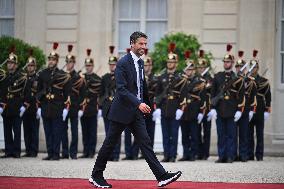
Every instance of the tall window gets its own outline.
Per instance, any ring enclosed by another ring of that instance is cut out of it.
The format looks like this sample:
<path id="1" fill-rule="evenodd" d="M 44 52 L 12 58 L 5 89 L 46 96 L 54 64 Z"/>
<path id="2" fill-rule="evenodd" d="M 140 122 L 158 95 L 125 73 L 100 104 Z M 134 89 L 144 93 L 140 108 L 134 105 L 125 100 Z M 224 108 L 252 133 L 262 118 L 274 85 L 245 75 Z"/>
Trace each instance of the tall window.
<path id="1" fill-rule="evenodd" d="M 280 19 L 280 26 L 281 24 L 280 29 L 281 27 L 280 35 L 280 39 L 281 37 L 280 42 L 281 40 L 280 54 L 281 70 L 281 83 L 284 84 L 284 0 L 281 1 L 282 6 L 281 4 Z"/>
<path id="2" fill-rule="evenodd" d="M 0 0 L 0 36 L 4 35 L 13 36 L 14 36 L 14 17 L 15 13 L 14 8 L 14 0 Z"/>
<path id="3" fill-rule="evenodd" d="M 121 54 L 125 53 L 125 49 L 129 47 L 129 36 L 135 31 L 141 31 L 147 34 L 148 38 L 148 47 L 150 51 L 154 48 L 154 43 L 160 40 L 164 35 L 167 31 L 167 0 L 120 0 L 116 2 L 117 12 L 116 19 L 117 17 L 116 34 L 118 49 L 119 53 Z"/>

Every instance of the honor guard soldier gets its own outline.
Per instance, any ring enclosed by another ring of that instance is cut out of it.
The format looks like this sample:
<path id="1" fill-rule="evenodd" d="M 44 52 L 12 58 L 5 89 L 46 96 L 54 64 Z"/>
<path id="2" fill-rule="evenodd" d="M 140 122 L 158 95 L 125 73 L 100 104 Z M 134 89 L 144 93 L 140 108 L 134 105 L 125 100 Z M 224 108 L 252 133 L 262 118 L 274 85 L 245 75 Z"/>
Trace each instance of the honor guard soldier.
<path id="1" fill-rule="evenodd" d="M 176 115 L 176 111 L 179 106 L 181 90 L 181 84 L 182 84 L 180 76 L 176 69 L 178 61 L 178 55 L 174 53 L 175 47 L 175 43 L 169 43 L 169 52 L 167 60 L 167 71 L 159 77 L 158 81 L 157 90 L 157 95 L 156 99 L 157 107 L 153 114 L 153 119 L 155 120 L 161 117 L 162 133 L 163 138 L 164 158 L 161 162 L 175 162 L 177 154 L 178 133 L 179 129 L 179 121 L 175 119 Z"/>
<path id="2" fill-rule="evenodd" d="M 257 102 L 256 113 L 254 114 L 249 127 L 249 160 L 254 160 L 254 154 L 258 162 L 263 160 L 264 142 L 264 123 L 268 118 L 270 116 L 271 110 L 271 93 L 269 81 L 258 73 L 259 69 L 259 60 L 257 59 L 257 55 L 258 51 L 254 50 L 253 54 L 253 58 L 250 62 L 250 66 L 252 70 L 252 75 L 255 79 L 255 80 L 257 87 Z M 256 147 L 255 149 L 254 134 L 254 128 L 256 131 Z"/>
<path id="3" fill-rule="evenodd" d="M 181 98 L 180 108 L 176 112 L 176 120 L 180 120 L 182 134 L 182 138 L 183 150 L 184 151 L 183 156 L 179 161 L 195 161 L 196 157 L 198 153 L 198 137 L 199 125 L 203 119 L 206 105 L 205 96 L 205 88 L 206 82 L 195 73 L 196 66 L 192 60 L 190 60 L 190 51 L 185 51 L 185 57 L 187 65 L 184 70 L 183 79 L 183 84 Z"/>
<path id="4" fill-rule="evenodd" d="M 6 60 L 7 68 L 7 75 L 4 81 L 3 88 L 1 88 L 2 94 L 2 99 L 0 99 L 1 105 L 1 109 L 2 113 L 4 130 L 5 150 L 5 154 L 2 158 L 12 157 L 16 158 L 20 158 L 21 148 L 21 129 L 22 117 L 24 113 L 29 106 L 28 99 L 26 95 L 27 83 L 27 75 L 22 72 L 22 69 L 18 68 L 18 58 L 15 52 L 15 46 L 12 46 L 10 52 L 8 59 Z"/>
<path id="5" fill-rule="evenodd" d="M 82 93 L 83 95 L 84 85 L 84 78 L 80 76 L 80 74 L 79 73 L 75 71 L 74 67 L 76 63 L 76 58 L 72 53 L 73 45 L 68 45 L 68 53 L 65 59 L 66 63 L 66 69 L 67 71 L 70 75 L 71 84 L 70 97 L 70 106 L 68 115 L 64 123 L 65 125 L 63 129 L 62 138 L 62 157 L 60 158 L 67 159 L 69 158 L 70 155 L 71 159 L 77 159 L 78 145 L 78 112 L 80 108 L 80 104 L 81 104 L 83 100 Z M 67 146 L 69 146 L 68 133 L 68 127 L 69 121 L 70 119 L 71 129 L 71 141 L 70 148 Z"/>
<path id="6" fill-rule="evenodd" d="M 23 116 L 24 139 L 25 140 L 26 154 L 22 157 L 37 157 L 39 145 L 39 125 L 40 121 L 38 116 L 37 115 L 36 92 L 37 94 L 37 79 L 36 68 L 37 70 L 36 60 L 33 56 L 33 49 L 29 49 L 29 56 L 26 64 L 27 64 L 26 72 L 27 74 L 29 87 L 28 85 L 28 94 L 27 94 L 29 99 L 30 105 L 25 112 Z"/>
<path id="7" fill-rule="evenodd" d="M 198 62 L 196 65 L 198 74 L 206 83 L 205 87 L 206 95 L 205 97 L 206 103 L 205 115 L 207 115 L 211 109 L 211 100 L 210 102 L 211 96 L 211 91 L 212 81 L 213 79 L 209 72 L 210 66 L 209 62 L 205 59 L 203 50 L 199 50 L 199 55 Z M 199 150 L 197 159 L 202 160 L 207 160 L 210 154 L 209 155 L 210 149 L 211 129 L 211 120 L 207 120 L 208 116 L 204 116 L 199 128 L 198 134 L 199 146 Z"/>
<path id="8" fill-rule="evenodd" d="M 37 93 L 38 107 L 38 112 L 41 112 L 45 134 L 47 150 L 48 155 L 42 160 L 59 160 L 60 146 L 61 138 L 64 127 L 64 122 L 68 114 L 69 109 L 70 105 L 70 99 L 69 94 L 71 86 L 70 79 L 70 75 L 62 70 L 58 69 L 59 54 L 56 51 L 59 43 L 54 43 L 52 52 L 48 55 L 48 68 L 40 72 L 38 78 L 38 89 Z"/>
<path id="9" fill-rule="evenodd" d="M 238 76 L 243 78 L 244 80 L 245 94 L 245 100 L 246 98 L 244 110 L 240 119 L 238 120 L 237 125 L 238 136 L 236 140 L 238 154 L 236 150 L 236 156 L 239 161 L 246 162 L 248 158 L 248 136 L 249 122 L 252 118 L 256 110 L 257 101 L 256 100 L 256 95 L 257 91 L 256 84 L 253 77 L 249 76 L 251 75 L 251 70 L 247 70 L 247 64 L 243 58 L 244 51 L 239 51 L 238 54 L 238 59 L 235 64 L 236 72 Z"/>
<path id="10" fill-rule="evenodd" d="M 97 139 L 97 125 L 98 103 L 100 93 L 101 85 L 101 79 L 98 75 L 93 72 L 94 66 L 94 62 L 93 58 L 90 57 L 91 53 L 91 49 L 87 49 L 87 57 L 85 60 L 85 65 L 86 73 L 84 74 L 85 82 L 85 91 L 83 95 L 84 99 L 82 103 L 81 104 L 81 108 L 78 113 L 78 115 L 81 119 L 82 130 L 83 138 L 82 136 L 83 142 L 83 155 L 79 157 L 82 158 L 93 158 L 95 154 Z"/>
<path id="11" fill-rule="evenodd" d="M 229 43 L 227 46 L 227 54 L 223 57 L 224 67 L 225 71 L 217 73 L 213 80 L 211 93 L 212 97 L 211 101 L 212 103 L 212 108 L 208 115 L 210 120 L 212 118 L 217 118 L 216 122 L 218 139 L 217 138 L 218 154 L 219 158 L 215 163 L 232 163 L 235 158 L 235 154 L 236 128 L 236 123 L 241 117 L 245 102 L 244 91 L 244 84 L 243 79 L 238 77 L 232 70 L 234 62 L 234 56 L 230 52 L 232 47 Z"/>
<path id="12" fill-rule="evenodd" d="M 110 122 L 107 117 L 108 112 L 115 94 L 115 80 L 114 73 L 118 59 L 113 53 L 114 53 L 115 46 L 109 46 L 110 55 L 108 60 L 109 68 L 110 72 L 102 76 L 101 89 L 101 100 L 100 104 L 102 108 L 102 115 L 104 122 L 105 130 L 106 136 L 107 134 L 110 126 Z M 109 160 L 112 161 L 119 161 L 120 149 L 121 144 L 121 140 L 119 140 Z"/>

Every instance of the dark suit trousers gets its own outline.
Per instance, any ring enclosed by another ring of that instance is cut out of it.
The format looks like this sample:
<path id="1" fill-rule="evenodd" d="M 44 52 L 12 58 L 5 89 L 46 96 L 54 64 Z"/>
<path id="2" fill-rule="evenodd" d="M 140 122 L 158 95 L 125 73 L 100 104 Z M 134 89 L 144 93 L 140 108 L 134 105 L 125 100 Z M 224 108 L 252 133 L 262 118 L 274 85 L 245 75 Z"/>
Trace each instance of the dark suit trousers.
<path id="1" fill-rule="evenodd" d="M 136 115 L 136 120 L 128 124 L 124 124 L 112 121 L 111 122 L 109 130 L 105 140 L 98 154 L 93 170 L 92 174 L 93 176 L 97 173 L 104 171 L 106 167 L 107 161 L 109 157 L 112 153 L 114 148 L 118 141 L 121 136 L 121 134 L 125 129 L 127 127 L 130 129 L 134 136 L 150 168 L 155 176 L 157 180 L 161 178 L 162 175 L 166 173 L 165 169 L 163 167 L 158 160 L 153 150 L 151 145 L 151 141 L 147 132 L 143 115 L 139 110 Z"/>

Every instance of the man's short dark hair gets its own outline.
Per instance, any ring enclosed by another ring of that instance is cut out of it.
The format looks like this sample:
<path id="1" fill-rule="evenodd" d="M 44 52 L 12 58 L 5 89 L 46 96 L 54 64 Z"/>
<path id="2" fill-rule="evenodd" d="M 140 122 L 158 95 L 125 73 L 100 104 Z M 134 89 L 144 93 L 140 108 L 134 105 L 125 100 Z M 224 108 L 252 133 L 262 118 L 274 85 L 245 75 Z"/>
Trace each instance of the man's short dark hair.
<path id="1" fill-rule="evenodd" d="M 130 44 L 135 43 L 136 42 L 138 38 L 142 37 L 147 39 L 147 35 L 142 32 L 138 31 L 137 31 L 133 33 L 132 33 L 130 37 Z"/>

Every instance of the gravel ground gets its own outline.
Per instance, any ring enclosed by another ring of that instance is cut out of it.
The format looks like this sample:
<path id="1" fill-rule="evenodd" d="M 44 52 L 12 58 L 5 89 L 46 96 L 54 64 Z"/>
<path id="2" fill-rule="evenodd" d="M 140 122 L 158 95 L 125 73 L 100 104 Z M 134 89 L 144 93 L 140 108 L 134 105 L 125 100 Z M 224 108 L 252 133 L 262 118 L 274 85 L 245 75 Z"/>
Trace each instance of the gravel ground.
<path id="1" fill-rule="evenodd" d="M 171 171 L 181 170 L 183 174 L 180 180 L 186 181 L 203 182 L 225 182 L 248 183 L 284 183 L 284 157 L 265 157 L 263 162 L 252 161 L 246 162 L 248 163 L 235 162 L 231 164 L 217 164 L 213 162 L 218 158 L 216 157 L 211 157 L 206 161 L 185 162 L 167 163 L 162 163 L 166 170 Z M 46 161 L 40 160 L 47 154 L 41 154 L 36 158 L 27 158 L 15 159 L 11 158 L 5 159 L 0 159 L 0 176 L 38 177 L 70 178 L 87 178 L 90 176 L 95 159 L 62 160 L 58 161 Z M 106 178 L 117 179 L 144 180 L 155 180 L 145 160 L 138 160 L 136 161 L 129 161 L 109 162 L 106 170 L 104 174 Z M 162 157 L 158 155 L 158 159 L 162 159 Z"/>

